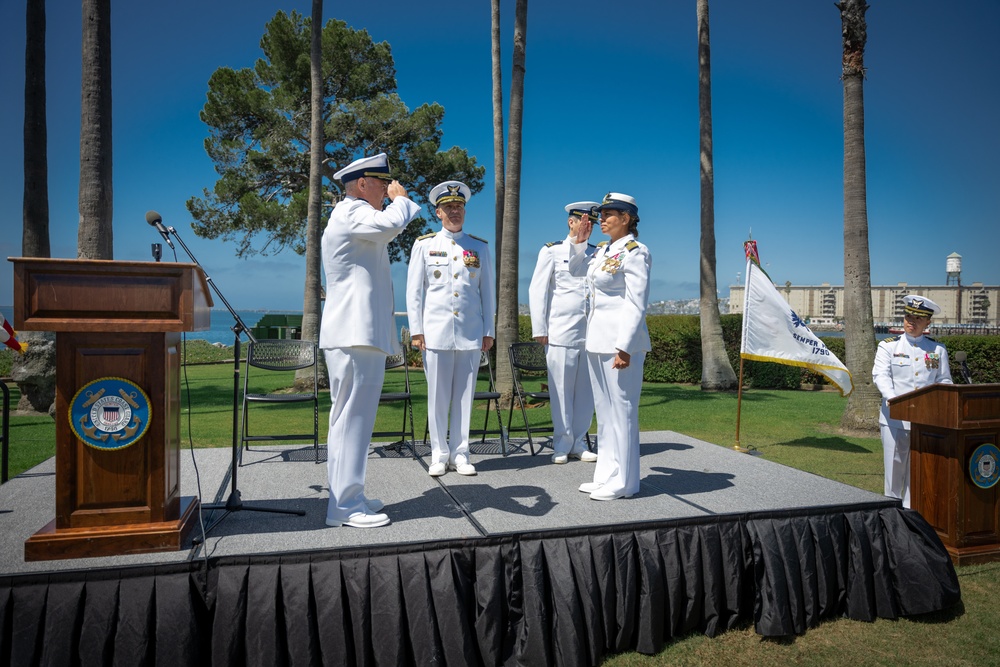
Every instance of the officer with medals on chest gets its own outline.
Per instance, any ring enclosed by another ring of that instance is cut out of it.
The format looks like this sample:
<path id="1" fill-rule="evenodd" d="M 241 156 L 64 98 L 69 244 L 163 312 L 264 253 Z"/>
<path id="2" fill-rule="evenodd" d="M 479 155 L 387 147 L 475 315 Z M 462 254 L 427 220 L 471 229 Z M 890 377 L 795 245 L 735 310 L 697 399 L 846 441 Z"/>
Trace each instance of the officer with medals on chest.
<path id="1" fill-rule="evenodd" d="M 330 493 L 326 521 L 328 526 L 378 527 L 390 523 L 380 500 L 366 498 L 364 491 L 369 446 L 384 378 L 386 355 L 400 351 L 393 317 L 394 303 L 387 246 L 419 213 L 421 208 L 409 199 L 405 189 L 389 175 L 388 159 L 384 153 L 354 161 L 333 176 L 344 184 L 346 197 L 335 206 L 322 237 L 322 255 L 328 296 L 323 309 L 319 346 L 323 350 L 329 375 L 331 403 L 328 437 L 328 478 Z M 383 209 L 386 197 L 392 202 Z"/>
<path id="2" fill-rule="evenodd" d="M 472 194 L 466 184 L 456 181 L 447 181 L 434 187 L 429 197 L 442 224 L 442 231 L 420 237 L 413 245 L 408 269 L 406 295 L 407 313 L 413 346 L 421 351 L 428 385 L 429 436 L 431 441 L 430 476 L 441 476 L 451 469 L 462 475 L 475 475 L 476 471 L 468 456 L 472 404 L 481 354 L 493 346 L 495 334 L 495 288 L 493 268 L 487 241 L 463 232 L 466 205 Z"/>
<path id="3" fill-rule="evenodd" d="M 570 247 L 575 241 L 582 216 L 588 215 L 593 207 L 599 206 L 599 202 L 581 201 L 567 205 L 569 235 L 566 239 L 548 243 L 540 249 L 529 289 L 529 301 L 533 338 L 546 347 L 551 416 L 553 425 L 553 463 L 564 464 L 571 458 L 593 463 L 598 456 L 588 449 L 586 437 L 594 414 L 594 401 L 588 369 L 585 345 L 589 297 L 586 277 L 571 274 L 569 270 Z M 582 254 L 591 258 L 597 248 L 588 243 Z"/>
<path id="4" fill-rule="evenodd" d="M 883 398 L 880 416 L 880 426 L 885 469 L 884 492 L 886 496 L 901 499 L 904 507 L 910 507 L 910 422 L 893 419 L 889 416 L 888 400 L 922 387 L 937 383 L 953 383 L 946 348 L 925 333 L 933 315 L 940 313 L 940 307 L 929 299 L 918 295 L 906 295 L 904 299 L 904 334 L 884 339 L 879 343 L 872 372 L 873 379 Z"/>
<path id="5" fill-rule="evenodd" d="M 580 485 L 579 490 L 590 495 L 590 499 L 603 501 L 630 497 L 638 492 L 640 484 L 638 407 L 642 386 L 644 358 L 651 347 L 645 316 L 648 303 L 651 256 L 646 246 L 637 241 L 639 216 L 635 199 L 627 194 L 609 192 L 596 210 L 600 215 L 600 229 L 610 240 L 600 243 L 592 257 L 586 257 L 585 248 L 591 225 L 589 216 L 582 217 L 576 240 L 572 245 L 569 266 L 571 273 L 586 275 L 591 297 L 586 340 L 588 363 L 594 397 L 598 427 L 598 456 L 592 481 Z"/>

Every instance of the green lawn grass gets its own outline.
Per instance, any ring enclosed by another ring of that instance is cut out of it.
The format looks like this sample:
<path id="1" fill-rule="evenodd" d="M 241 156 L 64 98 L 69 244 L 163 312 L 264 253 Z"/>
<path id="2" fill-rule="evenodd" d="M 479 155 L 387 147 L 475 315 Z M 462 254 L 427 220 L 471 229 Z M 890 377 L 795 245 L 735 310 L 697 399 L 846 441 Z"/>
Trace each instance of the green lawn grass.
<path id="1" fill-rule="evenodd" d="M 993 641 L 1000 623 L 1000 563 L 957 568 L 963 596 L 963 607 L 918 618 L 863 623 L 844 619 L 830 620 L 798 637 L 780 640 L 761 639 L 749 625 L 711 639 L 695 634 L 674 642 L 654 657 L 631 653 L 608 657 L 604 664 L 615 667 L 658 665 L 887 665 L 999 665 L 1000 657 Z M 875 492 L 882 490 L 881 446 L 877 438 L 845 437 L 836 428 L 846 401 L 835 392 L 775 391 L 751 390 L 742 395 L 740 444 L 766 459 Z M 730 448 L 736 443 L 736 394 L 704 393 L 697 386 L 645 384 L 640 405 L 640 425 L 644 431 L 670 430 Z M 187 364 L 182 372 L 182 437 L 198 447 L 220 447 L 231 445 L 233 364 Z M 11 475 L 21 472 L 53 455 L 54 423 L 49 417 L 11 417 Z M 312 420 L 311 407 L 265 408 L 269 433 L 288 428 L 297 432 Z M 422 371 L 410 369 L 414 397 L 414 420 L 418 439 L 422 437 L 426 415 L 426 387 Z M 379 408 L 376 431 L 399 428 L 403 407 L 387 404 Z M 266 390 L 280 390 L 291 385 L 292 373 L 269 373 Z M 538 426 L 550 423 L 547 405 L 529 408 L 529 422 Z M 401 369 L 386 373 L 385 391 L 400 391 L 405 378 Z M 325 439 L 330 395 L 323 393 L 320 406 L 320 439 Z M 223 348 L 199 356 L 205 361 L 227 354 Z M 478 405 L 473 427 L 479 426 L 485 414 Z M 515 411 L 514 426 L 520 422 L 519 411 Z"/>

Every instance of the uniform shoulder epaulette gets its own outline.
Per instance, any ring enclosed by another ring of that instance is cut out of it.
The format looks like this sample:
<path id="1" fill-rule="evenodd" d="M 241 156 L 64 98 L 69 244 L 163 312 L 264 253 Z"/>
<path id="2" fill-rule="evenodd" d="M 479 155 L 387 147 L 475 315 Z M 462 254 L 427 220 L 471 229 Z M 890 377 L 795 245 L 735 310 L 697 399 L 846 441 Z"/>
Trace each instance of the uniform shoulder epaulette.
<path id="1" fill-rule="evenodd" d="M 639 245 L 636 241 L 632 240 L 627 243 L 625 247 L 627 250 L 632 251 L 639 247 Z"/>
<path id="2" fill-rule="evenodd" d="M 597 246 L 588 242 L 587 246 L 590 248 L 596 248 Z"/>
<path id="3" fill-rule="evenodd" d="M 594 247 L 602 247 L 608 245 L 608 241 L 603 241 L 599 243 Z"/>
<path id="4" fill-rule="evenodd" d="M 924 333 L 924 337 L 928 340 L 933 342 L 937 342 L 935 338 L 929 335 L 925 334 Z"/>
<path id="5" fill-rule="evenodd" d="M 416 239 L 419 241 L 424 240 L 426 239 L 435 237 L 437 233 L 436 232 L 432 232 L 421 236 Z"/>
<path id="6" fill-rule="evenodd" d="M 889 343 L 897 341 L 900 337 L 897 335 L 895 336 L 891 336 L 884 339 L 883 338 L 881 342 L 885 343 Z"/>
<path id="7" fill-rule="evenodd" d="M 487 240 L 477 236 L 471 234 L 467 234 L 472 238 L 488 244 Z"/>
<path id="8" fill-rule="evenodd" d="M 549 242 L 545 244 L 545 247 L 551 247 L 562 244 L 564 240 L 558 240 L 560 241 Z"/>

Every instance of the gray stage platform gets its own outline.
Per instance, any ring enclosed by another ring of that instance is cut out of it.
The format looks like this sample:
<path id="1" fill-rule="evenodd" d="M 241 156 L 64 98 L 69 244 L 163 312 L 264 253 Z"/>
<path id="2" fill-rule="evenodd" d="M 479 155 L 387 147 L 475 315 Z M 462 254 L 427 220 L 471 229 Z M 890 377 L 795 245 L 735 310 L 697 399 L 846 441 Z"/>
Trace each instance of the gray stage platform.
<path id="1" fill-rule="evenodd" d="M 426 474 L 427 447 L 418 442 L 417 449 L 425 458 L 413 461 L 406 449 L 401 453 L 373 444 L 368 467 L 367 496 L 383 499 L 392 524 L 379 529 L 327 528 L 324 523 L 327 493 L 325 460 L 316 465 L 311 445 L 262 447 L 246 454 L 237 475 L 244 504 L 306 511 L 305 517 L 244 510 L 230 515 L 211 531 L 205 545 L 174 552 L 103 558 L 24 562 L 23 542 L 54 516 L 54 460 L 50 460 L 0 486 L 0 574 L 100 568 L 187 561 L 199 558 L 445 540 L 461 540 L 507 533 L 749 513 L 810 507 L 839 506 L 888 501 L 882 496 L 668 431 L 642 433 L 641 493 L 633 498 L 597 503 L 576 490 L 580 483 L 592 480 L 593 465 L 574 460 L 565 465 L 552 465 L 548 448 L 534 457 L 521 450 L 502 458 L 497 441 L 473 444 L 473 460 L 480 474 L 467 478 L 453 472 L 436 479 Z M 182 495 L 197 495 L 199 476 L 203 503 L 224 502 L 230 491 L 229 448 L 182 451 Z M 213 518 L 206 512 L 205 525 Z"/>

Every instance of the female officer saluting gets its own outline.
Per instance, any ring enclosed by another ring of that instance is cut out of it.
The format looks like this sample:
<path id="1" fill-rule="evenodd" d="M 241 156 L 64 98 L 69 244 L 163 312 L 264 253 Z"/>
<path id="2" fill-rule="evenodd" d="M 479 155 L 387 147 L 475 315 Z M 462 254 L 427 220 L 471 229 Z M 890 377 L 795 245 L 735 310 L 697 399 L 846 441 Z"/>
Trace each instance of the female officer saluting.
<path id="1" fill-rule="evenodd" d="M 642 385 L 644 358 L 651 347 L 645 316 L 648 300 L 651 257 L 647 247 L 637 241 L 639 216 L 634 197 L 612 192 L 607 194 L 594 212 L 599 212 L 601 231 L 611 239 L 600 244 L 590 259 L 583 253 L 592 223 L 584 215 L 571 251 L 570 272 L 581 273 L 585 270 L 592 300 L 588 320 L 586 347 L 598 425 L 598 458 L 592 482 L 583 483 L 578 490 L 589 494 L 592 500 L 610 500 L 631 496 L 638 492 L 640 484 L 638 406 Z"/>

